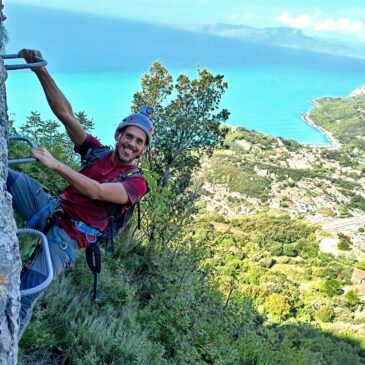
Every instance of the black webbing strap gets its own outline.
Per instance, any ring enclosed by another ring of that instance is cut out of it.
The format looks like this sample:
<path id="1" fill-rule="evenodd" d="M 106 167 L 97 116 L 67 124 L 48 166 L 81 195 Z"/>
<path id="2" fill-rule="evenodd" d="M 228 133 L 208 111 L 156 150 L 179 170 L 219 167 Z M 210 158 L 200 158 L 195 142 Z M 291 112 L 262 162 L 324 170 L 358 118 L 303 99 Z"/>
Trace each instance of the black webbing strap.
<path id="1" fill-rule="evenodd" d="M 138 201 L 137 206 L 138 217 L 137 226 L 138 230 L 140 230 L 141 224 L 141 213 L 140 208 L 140 204 Z"/>
<path id="2" fill-rule="evenodd" d="M 93 296 L 93 300 L 95 301 L 97 296 L 97 278 L 101 271 L 101 255 L 99 246 L 97 243 L 93 243 L 95 244 L 92 244 L 86 248 L 86 260 L 89 268 L 92 272 L 94 276 Z"/>

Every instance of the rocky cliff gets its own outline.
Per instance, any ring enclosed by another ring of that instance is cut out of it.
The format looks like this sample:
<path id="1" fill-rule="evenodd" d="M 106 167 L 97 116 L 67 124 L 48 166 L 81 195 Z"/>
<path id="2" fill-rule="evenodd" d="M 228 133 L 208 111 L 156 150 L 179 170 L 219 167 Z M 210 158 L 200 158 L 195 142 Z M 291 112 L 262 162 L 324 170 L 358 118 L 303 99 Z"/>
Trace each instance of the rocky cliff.
<path id="1" fill-rule="evenodd" d="M 18 347 L 18 341 L 17 336 L 19 327 L 18 320 L 20 305 L 19 299 L 20 297 L 20 276 L 21 263 L 18 243 L 16 235 L 16 226 L 13 217 L 11 202 L 11 197 L 8 193 L 6 188 L 7 166 L 7 154 L 8 122 L 5 83 L 7 75 L 2 61 L 0 57 L 0 364 L 5 365 L 12 365 L 17 363 Z"/>

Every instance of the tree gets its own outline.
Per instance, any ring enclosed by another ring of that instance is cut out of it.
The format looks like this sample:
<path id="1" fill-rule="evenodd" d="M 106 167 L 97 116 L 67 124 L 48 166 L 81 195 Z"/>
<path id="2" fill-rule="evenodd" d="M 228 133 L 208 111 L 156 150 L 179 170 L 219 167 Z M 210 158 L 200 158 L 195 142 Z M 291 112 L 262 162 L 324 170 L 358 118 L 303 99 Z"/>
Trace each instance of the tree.
<path id="1" fill-rule="evenodd" d="M 154 109 L 153 117 L 155 130 L 152 148 L 147 154 L 145 162 L 147 170 L 151 172 L 149 181 L 153 186 L 153 193 L 148 197 L 150 205 L 146 215 L 156 217 L 149 222 L 147 235 L 149 242 L 167 243 L 173 238 L 178 240 L 178 232 L 182 233 L 183 222 L 190 218 L 191 213 L 195 210 L 194 203 L 199 195 L 199 189 L 192 188 L 192 175 L 200 165 L 201 156 L 211 154 L 214 148 L 223 141 L 226 131 L 221 128 L 221 124 L 227 120 L 229 114 L 226 109 L 219 110 L 220 100 L 227 87 L 222 75 L 214 75 L 205 69 L 198 69 L 198 79 L 191 79 L 185 74 L 178 75 L 176 83 L 165 67 L 156 61 L 151 68 L 150 73 L 143 76 L 141 83 L 141 90 L 134 94 L 132 110 L 137 111 L 143 105 L 151 105 Z M 159 214 L 149 214 L 153 212 Z M 170 224 L 166 225 L 167 220 Z"/>
<path id="2" fill-rule="evenodd" d="M 340 238 L 338 245 L 338 249 L 340 250 L 347 251 L 351 250 L 352 243 L 351 239 L 343 234 L 338 234 L 339 240 Z"/>
<path id="3" fill-rule="evenodd" d="M 136 112 L 144 104 L 153 106 L 155 110 L 154 117 L 155 133 L 152 151 L 149 156 L 149 167 L 160 176 L 159 181 L 159 186 L 166 186 L 168 182 L 174 180 L 175 192 L 183 192 L 189 184 L 193 172 L 199 165 L 200 156 L 211 153 L 214 147 L 224 139 L 225 131 L 220 128 L 221 123 L 228 119 L 229 113 L 226 109 L 218 110 L 220 101 L 227 87 L 222 75 L 215 76 L 205 69 L 198 69 L 198 79 L 192 80 L 185 74 L 179 75 L 174 85 L 172 76 L 168 72 L 159 62 L 155 62 L 150 70 L 150 75 L 142 76 L 142 90 L 134 93 L 133 108 Z"/>
<path id="4" fill-rule="evenodd" d="M 277 317 L 282 320 L 286 319 L 290 314 L 291 308 L 289 301 L 287 297 L 281 294 L 275 293 L 271 293 L 265 301 L 264 306 L 266 312 L 275 317 Z"/>

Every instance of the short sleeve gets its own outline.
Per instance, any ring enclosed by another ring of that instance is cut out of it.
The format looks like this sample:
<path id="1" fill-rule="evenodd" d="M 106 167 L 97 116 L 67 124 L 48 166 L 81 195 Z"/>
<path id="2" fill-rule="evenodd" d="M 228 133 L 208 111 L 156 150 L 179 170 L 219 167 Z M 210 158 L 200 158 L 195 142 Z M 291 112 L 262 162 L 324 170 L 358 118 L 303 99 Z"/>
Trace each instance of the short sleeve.
<path id="1" fill-rule="evenodd" d="M 134 205 L 139 202 L 142 198 L 147 192 L 147 183 L 144 177 L 142 176 L 137 176 L 122 182 L 123 185 L 127 193 L 131 205 Z"/>
<path id="2" fill-rule="evenodd" d="M 87 136 L 85 140 L 82 145 L 76 146 L 75 144 L 74 148 L 75 152 L 79 153 L 81 156 L 82 159 L 91 147 L 91 149 L 93 149 L 102 147 L 106 147 L 95 137 L 89 134 L 87 134 Z"/>

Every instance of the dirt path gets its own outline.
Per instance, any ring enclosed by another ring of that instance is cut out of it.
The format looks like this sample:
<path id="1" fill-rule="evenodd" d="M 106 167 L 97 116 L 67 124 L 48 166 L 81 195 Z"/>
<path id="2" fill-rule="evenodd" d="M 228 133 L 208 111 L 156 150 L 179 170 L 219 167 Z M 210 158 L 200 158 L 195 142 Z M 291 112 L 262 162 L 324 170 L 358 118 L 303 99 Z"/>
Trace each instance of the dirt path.
<path id="1" fill-rule="evenodd" d="M 320 243 L 320 249 L 322 252 L 329 253 L 336 257 L 340 256 L 339 255 L 338 245 L 339 239 L 326 237 L 328 238 L 323 238 Z"/>
<path id="2" fill-rule="evenodd" d="M 345 229 L 354 230 L 358 230 L 356 229 L 360 226 L 365 225 L 365 216 L 360 216 L 362 217 L 354 217 L 342 219 L 339 219 L 332 222 L 328 223 L 323 226 L 324 229 L 327 230 L 334 232 L 340 232 Z"/>

